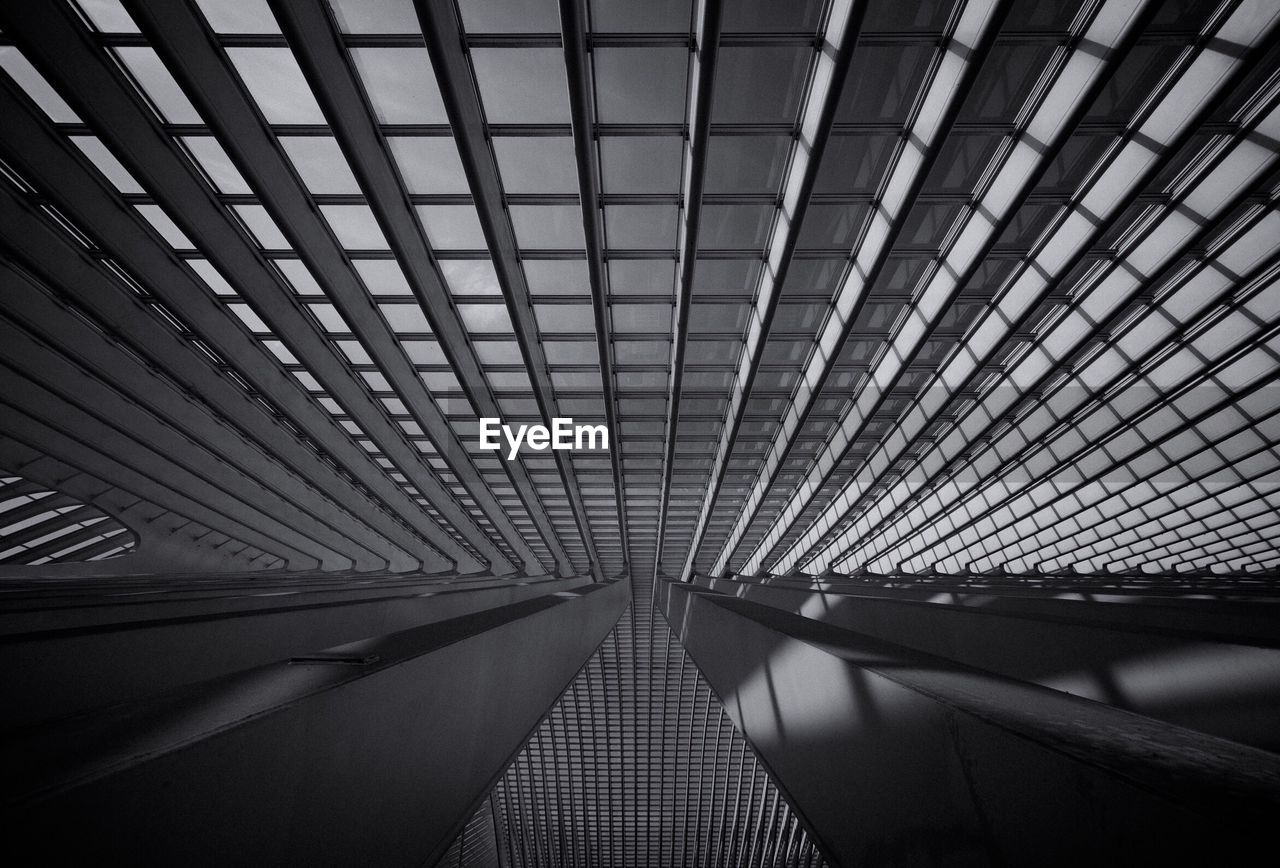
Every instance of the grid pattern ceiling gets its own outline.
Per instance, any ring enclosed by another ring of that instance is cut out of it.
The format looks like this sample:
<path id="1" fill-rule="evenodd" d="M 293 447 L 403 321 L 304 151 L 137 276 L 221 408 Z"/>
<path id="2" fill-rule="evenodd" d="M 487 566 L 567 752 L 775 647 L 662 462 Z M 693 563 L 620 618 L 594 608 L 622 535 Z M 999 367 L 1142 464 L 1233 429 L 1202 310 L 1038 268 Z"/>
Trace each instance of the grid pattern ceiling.
<path id="1" fill-rule="evenodd" d="M 32 339 L 56 315 L 108 343 L 59 376 L 35 354 L 2 356 L 8 394 L 54 406 L 40 427 L 7 413 L 0 429 L 32 449 L 57 424 L 70 425 L 169 504 L 255 565 L 634 574 L 633 608 L 499 784 L 474 828 L 503 830 L 492 842 L 451 854 L 532 864 L 653 864 L 643 847 L 673 839 L 683 815 L 645 812 L 681 793 L 761 834 L 753 865 L 820 859 L 711 695 L 654 619 L 643 585 L 656 573 L 897 570 L 1274 568 L 1280 561 L 1277 157 L 1280 150 L 1280 7 L 1270 0 L 798 0 L 786 3 L 739 0 L 61 0 L 4 6 L 0 42 L 6 334 Z M 522 452 L 514 462 L 478 448 L 478 417 L 528 424 L 561 415 L 610 425 L 608 452 Z M 561 782 L 580 795 L 564 847 L 550 845 L 550 794 Z M 672 744 L 656 763 L 627 765 L 640 745 Z M 592 801 L 611 773 L 633 782 L 616 798 Z M 607 706 L 603 748 L 582 721 Z M 751 812 L 729 810 L 729 776 Z M 146 450 L 112 449 L 124 429 Z M 727 734 L 710 750 L 698 726 Z M 722 840 L 699 824 L 687 841 Z"/>
<path id="2" fill-rule="evenodd" d="M 80 220 L 38 168 L 10 165 L 10 182 L 142 298 L 155 318 L 209 355 L 302 443 L 400 527 L 398 550 L 423 546 L 462 566 L 616 575 L 629 563 L 642 572 L 939 569 L 1266 566 L 1274 563 L 1274 308 L 1275 8 L 1266 2 L 894 3 L 469 2 L 87 2 L 34 12 L 0 48 L 0 64 L 53 138 L 98 176 L 180 263 L 202 300 L 159 285 Z M 523 452 L 514 462 L 478 449 L 478 416 L 519 424 L 559 416 L 608 422 L 615 435 L 609 452 Z M 51 69 L 53 37 L 73 63 Z M 288 376 L 264 385 L 264 363 Z"/>

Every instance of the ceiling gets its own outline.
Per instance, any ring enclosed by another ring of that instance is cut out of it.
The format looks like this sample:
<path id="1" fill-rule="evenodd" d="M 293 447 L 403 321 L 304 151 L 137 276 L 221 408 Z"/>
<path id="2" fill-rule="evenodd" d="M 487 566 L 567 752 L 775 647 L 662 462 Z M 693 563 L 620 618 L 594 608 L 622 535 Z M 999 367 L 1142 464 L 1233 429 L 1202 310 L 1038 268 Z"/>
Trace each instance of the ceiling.
<path id="1" fill-rule="evenodd" d="M 673 0 L 308 0 L 64 0 L 7 6 L 0 15 L 0 271 L 5 299 L 0 324 L 1 562 L 84 559 L 102 574 L 164 568 L 552 573 L 637 579 L 615 682 L 576 686 L 542 726 L 564 757 L 530 745 L 482 809 L 501 818 L 529 780 L 560 780 L 559 763 L 590 754 L 601 777 L 620 767 L 568 728 L 589 691 L 615 698 L 649 678 L 615 732 L 619 745 L 671 738 L 675 758 L 624 800 L 668 797 L 706 748 L 693 734 L 720 706 L 650 609 L 646 583 L 659 575 L 1264 570 L 1280 565 L 1277 153 L 1280 141 L 1277 9 L 1265 0 L 991 0 L 732 2 Z M 479 448 L 479 418 L 523 425 L 565 416 L 610 427 L 609 449 L 521 452 L 516 460 Z M 731 726 L 721 755 L 753 795 L 774 790 Z M 654 695 L 699 710 L 667 732 Z M 59 509 L 35 511 L 32 491 L 57 492 Z M 651 672 L 690 674 L 654 694 Z M 106 512 L 96 533 L 75 500 Z M 821 857 L 796 845 L 794 864 Z"/>

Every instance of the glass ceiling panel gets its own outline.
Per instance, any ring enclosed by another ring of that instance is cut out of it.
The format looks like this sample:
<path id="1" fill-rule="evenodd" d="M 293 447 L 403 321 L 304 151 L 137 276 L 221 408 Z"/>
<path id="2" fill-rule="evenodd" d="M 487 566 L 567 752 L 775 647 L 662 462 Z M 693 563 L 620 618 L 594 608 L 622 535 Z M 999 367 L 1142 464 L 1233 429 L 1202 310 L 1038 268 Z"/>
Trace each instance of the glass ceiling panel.
<path id="1" fill-rule="evenodd" d="M 560 21 L 556 0 L 482 0 L 478 2 L 463 1 L 458 6 L 465 30 L 469 33 L 553 33 L 559 31 Z"/>
<path id="2" fill-rule="evenodd" d="M 286 48 L 260 47 L 227 47 L 228 55 L 268 122 L 274 124 L 324 124 L 325 118 L 308 83 L 291 51 Z"/>
<path id="3" fill-rule="evenodd" d="M 712 123 L 791 123 L 795 120 L 808 68 L 813 52 L 807 46 L 722 46 L 718 52 L 712 116 Z"/>
<path id="4" fill-rule="evenodd" d="M 656 33 L 687 32 L 692 29 L 692 0 L 647 0 L 643 4 L 628 0 L 590 0 L 592 30 L 596 32 L 651 32 Z"/>
<path id="5" fill-rule="evenodd" d="M 570 120 L 567 85 L 563 53 L 559 48 L 528 47 L 524 48 L 472 48 L 471 57 L 487 120 L 492 124 L 568 124 Z"/>
<path id="6" fill-rule="evenodd" d="M 371 209 L 366 205 L 324 204 L 319 207 L 343 247 L 350 250 L 389 250 L 389 245 Z"/>
<path id="7" fill-rule="evenodd" d="M 328 0 L 341 32 L 359 34 L 401 34 L 422 32 L 411 0 Z"/>
<path id="8" fill-rule="evenodd" d="M 683 140 L 676 136 L 605 136 L 599 138 L 602 184 L 604 194 L 677 194 L 680 188 L 683 150 Z M 714 162 L 707 167 L 709 172 Z"/>
<path id="9" fill-rule="evenodd" d="M 423 223 L 432 246 L 439 249 L 487 249 L 480 221 L 473 205 L 417 205 L 415 209 Z"/>
<path id="10" fill-rule="evenodd" d="M 107 147 L 95 136 L 71 136 L 70 139 L 119 192 L 127 194 L 144 194 L 143 188 Z"/>
<path id="11" fill-rule="evenodd" d="M 350 53 L 376 116 L 382 124 L 447 124 L 447 117 L 426 49 L 417 47 L 352 47 Z"/>
<path id="12" fill-rule="evenodd" d="M 704 187 L 704 193 L 777 195 L 792 143 L 791 136 L 775 135 L 712 135 L 709 140 Z"/>
<path id="13" fill-rule="evenodd" d="M 612 259 L 608 263 L 611 292 L 615 294 L 644 294 L 669 295 L 673 292 L 675 275 L 675 260 L 662 260 L 644 259 L 640 260 Z"/>
<path id="14" fill-rule="evenodd" d="M 158 110 L 163 119 L 170 123 L 183 124 L 198 124 L 204 122 L 153 48 L 138 46 L 122 46 L 115 49 L 115 53 Z"/>
<path id="15" fill-rule="evenodd" d="M 492 142 L 504 189 L 509 194 L 578 194 L 577 166 L 573 138 L 566 136 L 536 136 L 504 137 L 493 137 Z"/>
<path id="16" fill-rule="evenodd" d="M 469 194 L 470 190 L 454 139 L 449 136 L 388 136 L 386 140 L 408 191 L 412 194 L 437 195 Z"/>
<path id="17" fill-rule="evenodd" d="M 394 259 L 353 259 L 352 264 L 371 295 L 412 295 L 412 290 L 399 265 Z"/>
<path id="18" fill-rule="evenodd" d="M 580 249 L 584 246 L 582 213 L 578 205 L 510 205 L 509 210 L 517 242 L 522 249 Z"/>
<path id="19" fill-rule="evenodd" d="M 463 260 L 443 259 L 438 263 L 450 292 L 455 295 L 495 295 L 502 293 L 492 261 L 485 259 L 467 259 Z"/>
<path id="20" fill-rule="evenodd" d="M 685 95 L 690 53 L 684 46 L 670 47 L 619 48 L 603 47 L 593 51 L 597 113 L 600 123 L 651 124 L 678 124 L 686 120 Z"/>
<path id="21" fill-rule="evenodd" d="M 328 136 L 280 136 L 279 141 L 309 191 L 314 194 L 358 194 L 362 191 L 335 138 Z"/>
<path id="22" fill-rule="evenodd" d="M 217 190 L 224 194 L 249 194 L 253 192 L 219 142 L 213 136 L 188 136 L 180 139 L 209 178 Z"/>
<path id="23" fill-rule="evenodd" d="M 527 259 L 523 262 L 527 283 L 531 293 L 538 295 L 588 295 L 590 291 L 589 269 L 585 260 L 541 260 Z"/>
<path id="24" fill-rule="evenodd" d="M 98 30 L 104 33 L 135 33 L 139 32 L 136 24 L 122 5 L 119 0 L 78 0 L 77 4 Z"/>
<path id="25" fill-rule="evenodd" d="M 213 31 L 220 34 L 261 34 L 280 33 L 279 27 L 265 0 L 195 0 Z"/>

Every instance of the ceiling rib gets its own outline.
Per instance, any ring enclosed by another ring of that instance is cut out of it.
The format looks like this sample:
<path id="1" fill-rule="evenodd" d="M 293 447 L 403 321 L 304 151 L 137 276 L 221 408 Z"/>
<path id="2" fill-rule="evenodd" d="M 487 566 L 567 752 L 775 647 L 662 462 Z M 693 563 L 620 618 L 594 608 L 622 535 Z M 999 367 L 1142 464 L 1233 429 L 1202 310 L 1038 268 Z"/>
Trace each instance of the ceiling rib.
<path id="1" fill-rule="evenodd" d="M 817 69 L 822 71 L 812 81 L 801 114 L 802 123 L 795 139 L 787 180 L 781 187 L 786 197 L 776 215 L 767 261 L 761 271 L 753 315 L 756 328 L 750 330 L 730 389 L 729 404 L 713 458 L 709 480 L 679 578 L 684 581 L 690 580 L 695 559 L 722 486 L 758 368 L 759 359 L 767 341 L 785 277 L 796 248 L 804 218 L 818 174 L 818 170 L 858 39 L 866 3 L 834 3 L 828 13 L 823 40 L 818 50 Z M 820 96 L 815 95 L 818 87 L 824 88 Z"/>
<path id="2" fill-rule="evenodd" d="M 586 0 L 560 0 L 559 5 L 569 89 L 569 98 L 588 266 L 596 340 L 607 426 L 613 434 L 610 440 L 610 459 L 622 552 L 626 565 L 631 561 L 621 457 L 621 430 L 618 423 L 617 399 L 614 387 L 614 364 L 608 308 L 607 278 L 605 269 L 600 166 L 598 157 L 587 44 L 589 38 Z"/>
<path id="3" fill-rule="evenodd" d="M 468 452 L 401 349 L 397 339 L 357 277 L 340 244 L 311 203 L 307 192 L 221 51 L 196 12 L 183 3 L 135 0 L 136 20 L 149 31 L 170 68 L 238 163 L 241 171 L 325 290 L 399 395 L 403 396 L 408 410 L 436 446 L 438 452 L 485 515 L 520 556 L 527 572 L 540 573 L 540 565 L 469 458 Z M 421 466 L 423 459 L 418 455 L 413 463 L 396 465 L 417 483 L 413 468 Z M 357 416 L 365 429 L 374 427 L 364 416 Z M 494 563 L 500 573 L 504 559 Z M 492 561 L 498 550 L 487 553 Z"/>
<path id="4" fill-rule="evenodd" d="M 367 423 L 371 436 L 429 498 L 444 517 L 487 559 L 495 572 L 511 569 L 505 558 L 406 442 L 298 305 L 292 293 L 182 155 L 107 58 L 92 43 L 87 32 L 71 18 L 71 10 L 57 3 L 9 7 L 4 30 L 22 43 L 27 54 L 49 79 L 60 84 L 104 141 L 110 142 L 133 174 L 155 193 L 157 200 L 263 316 L 335 397 Z M 432 542 L 457 560 L 466 551 L 441 530 Z M 163 288 L 151 286 L 161 296 Z"/>
<path id="5" fill-rule="evenodd" d="M 509 218 L 495 160 L 490 147 L 478 91 L 464 45 L 460 24 L 453 0 L 416 0 L 415 5 L 432 59 L 433 66 L 487 244 L 493 255 L 494 264 L 541 416 L 547 424 L 559 415 L 545 352 L 541 341 L 515 237 Z M 594 538 L 571 457 L 563 450 L 552 451 L 588 561 L 587 567 L 599 578 L 601 569 L 595 547 Z"/>
<path id="6" fill-rule="evenodd" d="M 6 161 L 33 180 L 64 211 L 190 326 L 220 357 L 238 360 L 239 370 L 257 391 L 296 422 L 302 432 L 332 456 L 422 538 L 466 573 L 483 566 L 413 503 L 321 409 L 313 400 L 208 292 L 136 212 L 121 203 L 118 195 L 85 165 L 82 155 L 73 149 L 9 89 L 8 81 L 0 82 L 0 109 L 5 117 L 6 135 L 0 142 Z M 114 320 L 146 346 L 157 343 L 153 333 L 161 330 L 150 315 L 140 319 L 114 315 L 121 311 L 109 301 L 113 295 L 92 293 L 85 276 L 95 273 L 100 281 L 107 278 L 95 269 L 84 267 L 76 271 L 75 279 L 59 281 L 59 285 L 90 310 L 108 309 Z M 41 248 L 28 246 L 30 238 L 52 244 L 54 237 L 34 215 L 30 221 L 5 220 L 0 235 L 22 255 Z M 73 259 L 58 256 L 45 263 L 45 269 L 70 267 Z M 278 444 L 280 435 L 263 431 L 263 436 Z M 29 233 L 17 234 L 25 225 L 31 227 Z"/>
<path id="7" fill-rule="evenodd" d="M 672 343 L 667 393 L 667 412 L 661 470 L 653 575 L 655 582 L 661 568 L 662 553 L 675 456 L 693 284 L 698 248 L 698 237 L 710 126 L 711 110 L 721 23 L 721 0 L 701 0 L 695 10 L 697 21 L 691 63 L 691 91 L 688 108 L 688 124 L 681 191 L 682 213 L 680 220 L 676 264 L 676 294 L 672 322 Z"/>

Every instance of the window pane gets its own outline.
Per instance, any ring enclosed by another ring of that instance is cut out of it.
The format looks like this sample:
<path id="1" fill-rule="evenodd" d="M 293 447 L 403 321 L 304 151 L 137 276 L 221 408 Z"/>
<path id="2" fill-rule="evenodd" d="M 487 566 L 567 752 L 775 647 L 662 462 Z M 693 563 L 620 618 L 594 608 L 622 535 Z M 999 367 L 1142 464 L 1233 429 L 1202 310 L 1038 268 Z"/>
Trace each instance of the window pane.
<path id="1" fill-rule="evenodd" d="M 73 136 L 69 138 L 119 192 L 127 194 L 139 194 L 144 192 L 143 188 L 107 147 L 95 136 Z"/>
<path id="2" fill-rule="evenodd" d="M 651 193 L 676 193 L 680 190 L 683 139 L 673 136 L 647 136 L 604 136 L 600 139 L 602 185 L 604 194 Z"/>
<path id="3" fill-rule="evenodd" d="M 470 52 L 487 119 L 490 123 L 570 123 L 570 118 L 563 52 L 558 48 L 476 48 Z"/>
<path id="4" fill-rule="evenodd" d="M 683 47 L 646 48 L 599 48 L 594 51 L 596 96 L 600 122 L 637 124 L 680 123 L 685 120 L 685 95 L 690 51 Z"/>
<path id="5" fill-rule="evenodd" d="M 78 4 L 100 32 L 107 33 L 139 33 L 138 27 L 119 0 L 79 0 Z"/>
<path id="6" fill-rule="evenodd" d="M 303 263 L 297 259 L 276 259 L 275 263 L 277 268 L 282 272 L 296 293 L 300 295 L 324 295 L 323 291 L 314 277 Z"/>
<path id="7" fill-rule="evenodd" d="M 359 194 L 361 190 L 335 138 L 328 136 L 281 136 L 279 141 L 309 191 L 314 194 Z"/>
<path id="8" fill-rule="evenodd" d="M 202 123 L 202 119 L 154 50 L 148 47 L 120 47 L 114 51 L 165 120 L 171 123 Z"/>
<path id="9" fill-rule="evenodd" d="M 526 280 L 531 293 L 545 295 L 585 295 L 590 293 L 590 284 L 589 271 L 585 260 L 525 260 L 524 265 Z"/>
<path id="10" fill-rule="evenodd" d="M 420 33 L 420 26 L 411 0 L 329 0 L 340 30 L 346 33 Z"/>
<path id="11" fill-rule="evenodd" d="M 260 47 L 228 47 L 227 53 L 267 121 L 273 124 L 324 124 L 325 118 L 292 52 L 286 48 Z"/>
<path id="12" fill-rule="evenodd" d="M 197 4 L 212 29 L 221 34 L 279 33 L 280 29 L 265 0 L 197 0 Z"/>
<path id="13" fill-rule="evenodd" d="M 430 333 L 431 329 L 425 313 L 417 303 L 381 303 L 379 308 L 393 330 L 398 333 Z"/>
<path id="14" fill-rule="evenodd" d="M 551 206 L 529 205 L 512 205 L 509 209 L 517 241 L 521 248 L 532 249 L 581 249 L 584 245 L 582 212 L 577 205 L 557 205 Z"/>
<path id="15" fill-rule="evenodd" d="M 611 259 L 608 264 L 611 294 L 644 294 L 669 295 L 673 291 L 675 267 L 674 260 L 637 260 Z"/>
<path id="16" fill-rule="evenodd" d="M 638 3 L 633 0 L 591 0 L 592 21 L 594 32 L 689 32 L 692 28 L 691 0 L 647 0 L 643 3 Z"/>
<path id="17" fill-rule="evenodd" d="M 209 177 L 217 190 L 225 194 L 248 194 L 253 192 L 218 141 L 211 136 L 190 136 L 181 139 L 196 161 Z"/>
<path id="18" fill-rule="evenodd" d="M 505 304 L 458 304 L 458 310 L 465 325 L 469 332 L 476 333 L 497 333 L 510 334 L 514 332 Z"/>
<path id="19" fill-rule="evenodd" d="M 791 136 L 758 136 L 716 135 L 709 138 L 705 185 L 705 193 L 750 193 L 776 195 L 791 147 Z"/>
<path id="20" fill-rule="evenodd" d="M 459 7 L 465 30 L 469 33 L 529 32 L 538 33 L 554 33 L 560 30 L 559 11 L 555 0 L 481 0 L 481 2 L 461 2 Z"/>
<path id="21" fill-rule="evenodd" d="M 135 206 L 137 210 L 172 247 L 180 250 L 193 249 L 194 245 L 161 208 L 157 205 L 144 205 Z"/>
<path id="22" fill-rule="evenodd" d="M 423 223 L 432 246 L 441 249 L 487 249 L 482 229 L 474 205 L 420 205 L 415 207 Z"/>
<path id="23" fill-rule="evenodd" d="M 386 124 L 447 123 L 447 118 L 426 48 L 400 47 L 359 47 L 349 50 L 378 120 Z"/>
<path id="24" fill-rule="evenodd" d="M 414 136 L 410 137 L 388 137 L 387 141 L 405 184 L 411 194 L 466 194 L 470 191 L 453 137 L 443 136 Z"/>
<path id="25" fill-rule="evenodd" d="M 495 137 L 492 141 L 504 189 L 509 193 L 549 194 L 560 193 L 576 194 L 578 190 L 577 162 L 572 138 L 561 136 L 524 136 L 520 137 Z"/>
<path id="26" fill-rule="evenodd" d="M 394 260 L 354 259 L 352 263 L 370 293 L 374 295 L 410 295 L 412 291 L 398 263 Z"/>
<path id="27" fill-rule="evenodd" d="M 260 246 L 266 249 L 287 249 L 292 247 L 275 222 L 261 205 L 237 205 L 232 208 L 245 224 L 258 242 Z"/>
<path id="28" fill-rule="evenodd" d="M 371 209 L 366 205 L 321 205 L 320 209 L 329 223 L 342 246 L 347 249 L 387 250 L 389 246 Z"/>
<path id="29" fill-rule="evenodd" d="M 500 294 L 501 290 L 494 267 L 491 260 L 439 260 L 439 266 L 450 292 L 455 295 L 483 294 L 487 295 Z"/>
<path id="30" fill-rule="evenodd" d="M 610 205 L 605 207 L 605 219 L 608 244 L 610 248 L 637 249 L 674 249 L 676 243 L 677 211 L 675 205 Z"/>
<path id="31" fill-rule="evenodd" d="M 731 47 L 722 47 L 718 52 L 715 91 L 712 110 L 712 122 L 794 122 L 812 50 L 806 47 Z"/>

